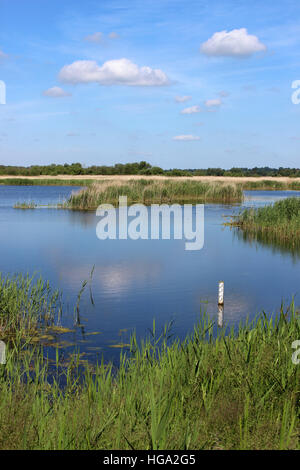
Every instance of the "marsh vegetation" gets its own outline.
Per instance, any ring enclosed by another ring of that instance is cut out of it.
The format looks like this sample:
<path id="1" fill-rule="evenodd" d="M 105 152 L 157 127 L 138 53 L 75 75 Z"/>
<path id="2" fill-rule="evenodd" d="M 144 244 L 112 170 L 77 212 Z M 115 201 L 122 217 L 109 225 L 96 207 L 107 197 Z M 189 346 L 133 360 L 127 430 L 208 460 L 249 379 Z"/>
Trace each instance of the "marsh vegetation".
<path id="1" fill-rule="evenodd" d="M 274 243 L 278 245 L 287 246 L 297 249 L 300 244 L 300 198 L 292 197 L 278 201 L 271 205 L 256 209 L 252 208 L 244 209 L 231 224 L 240 228 L 246 233 L 248 239 L 252 240 L 256 238 L 267 243 Z"/>
<path id="2" fill-rule="evenodd" d="M 41 281 L 34 285 L 30 279 L 21 276 L 15 279 L 1 278 L 0 289 L 0 317 L 1 321 L 0 338 L 7 341 L 7 364 L 0 366 L 0 449 L 295 449 L 299 448 L 299 367 L 291 361 L 291 343 L 300 337 L 299 319 L 293 302 L 289 308 L 270 318 L 263 314 L 251 323 L 246 322 L 228 331 L 218 330 L 211 319 L 203 313 L 192 334 L 183 341 L 171 340 L 168 326 L 160 333 L 154 323 L 149 336 L 141 343 L 132 335 L 128 351 L 121 353 L 119 367 L 115 368 L 112 363 L 82 364 L 79 353 L 62 362 L 59 353 L 52 362 L 41 345 L 34 345 L 23 341 L 25 330 L 29 334 L 45 321 L 52 319 L 56 309 L 57 295 L 50 292 L 48 283 Z M 24 334 L 17 335 L 19 328 Z"/>
<path id="3" fill-rule="evenodd" d="M 219 202 L 224 203 L 241 202 L 243 199 L 243 192 L 241 188 L 234 184 L 212 183 L 205 183 L 198 181 L 184 180 L 180 181 L 166 180 L 135 179 L 127 182 L 117 181 L 108 181 L 100 183 L 94 183 L 76 193 L 72 194 L 65 206 L 70 209 L 89 210 L 96 209 L 100 204 L 107 203 L 118 205 L 119 200 L 119 196 L 127 196 L 128 204 L 138 203 L 149 204 L 156 203 L 160 204 L 165 203 L 192 203 Z"/>

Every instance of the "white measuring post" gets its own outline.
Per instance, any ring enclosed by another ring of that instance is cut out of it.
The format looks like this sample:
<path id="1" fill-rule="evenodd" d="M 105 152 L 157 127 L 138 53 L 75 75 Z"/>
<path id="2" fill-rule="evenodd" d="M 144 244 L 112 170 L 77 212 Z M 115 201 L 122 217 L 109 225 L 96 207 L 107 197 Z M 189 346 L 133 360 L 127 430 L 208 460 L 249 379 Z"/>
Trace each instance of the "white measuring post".
<path id="1" fill-rule="evenodd" d="M 222 281 L 219 282 L 218 297 L 218 305 L 224 305 L 224 282 Z"/>
<path id="2" fill-rule="evenodd" d="M 224 321 L 224 306 L 222 305 L 218 305 L 218 325 L 221 329 L 223 327 Z"/>
<path id="3" fill-rule="evenodd" d="M 6 344 L 4 342 L 0 340 L 0 364 L 6 364 Z"/>

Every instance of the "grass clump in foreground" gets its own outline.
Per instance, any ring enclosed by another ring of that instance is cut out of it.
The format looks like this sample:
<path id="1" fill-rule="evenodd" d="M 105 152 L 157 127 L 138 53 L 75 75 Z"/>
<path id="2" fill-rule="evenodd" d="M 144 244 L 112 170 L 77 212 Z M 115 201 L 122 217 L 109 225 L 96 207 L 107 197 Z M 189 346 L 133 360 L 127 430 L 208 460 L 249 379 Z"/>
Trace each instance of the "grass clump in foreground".
<path id="1" fill-rule="evenodd" d="M 102 203 L 109 203 L 117 206 L 119 201 L 119 196 L 127 196 L 129 204 L 138 203 L 148 204 L 157 203 L 172 203 L 197 202 L 201 203 L 208 202 L 217 202 L 224 203 L 241 202 L 243 199 L 243 192 L 241 188 L 233 184 L 213 183 L 185 180 L 181 181 L 167 180 L 158 180 L 141 179 L 137 180 L 130 180 L 126 183 L 119 181 L 108 181 L 100 183 L 95 183 L 77 192 L 72 194 L 65 207 L 72 209 L 88 210 L 95 209 Z"/>
<path id="2" fill-rule="evenodd" d="M 34 277 L 19 275 L 11 277 L 6 277 L 0 274 L 0 340 L 3 340 L 9 344 L 11 343 L 18 344 L 29 341 L 34 337 L 40 334 L 43 329 L 52 326 L 61 313 L 60 296 L 58 291 L 52 292 L 49 282 L 45 282 L 40 278 L 34 281 Z"/>
<path id="3" fill-rule="evenodd" d="M 244 210 L 231 225 L 237 226 L 247 233 L 249 236 L 266 241 L 277 243 L 288 244 L 293 248 L 293 246 L 299 246 L 300 242 L 300 198 L 292 197 L 275 202 L 273 205 L 268 205 L 261 208 L 254 209 L 252 208 Z"/>
<path id="4" fill-rule="evenodd" d="M 8 347 L 6 364 L 0 373 L 0 449 L 293 449 L 299 449 L 299 366 L 292 363 L 292 342 L 300 338 L 299 320 L 292 302 L 288 311 L 270 319 L 264 314 L 258 317 L 256 322 L 240 325 L 237 331 L 231 330 L 226 337 L 223 330 L 213 337 L 213 322 L 203 314 L 192 334 L 182 343 L 177 340 L 168 346 L 168 329 L 158 338 L 153 324 L 152 336 L 139 345 L 134 335 L 131 339 L 130 353 L 120 356 L 120 366 L 115 370 L 111 364 L 102 363 L 81 369 L 77 355 L 64 367 L 60 367 L 58 353 L 51 368 L 42 348 L 25 346 L 16 340 Z M 3 297 L 1 288 L 1 312 L 7 311 L 5 305 L 10 303 L 9 297 Z M 30 298 L 22 289 L 25 306 Z M 63 388 L 57 384 L 64 382 Z"/>

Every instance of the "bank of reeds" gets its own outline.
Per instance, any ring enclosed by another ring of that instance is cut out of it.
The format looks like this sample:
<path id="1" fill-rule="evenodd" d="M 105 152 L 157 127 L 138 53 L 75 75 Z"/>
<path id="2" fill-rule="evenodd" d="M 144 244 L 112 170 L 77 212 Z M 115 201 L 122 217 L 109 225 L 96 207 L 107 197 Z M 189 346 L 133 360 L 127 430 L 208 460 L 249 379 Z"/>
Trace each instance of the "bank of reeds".
<path id="1" fill-rule="evenodd" d="M 91 180 L 83 179 L 78 180 L 70 179 L 58 179 L 60 178 L 44 179 L 40 178 L 0 178 L 0 185 L 26 186 L 85 186 L 91 184 Z"/>
<path id="2" fill-rule="evenodd" d="M 299 248 L 300 240 L 300 198 L 292 197 L 275 202 L 274 204 L 265 206 L 261 208 L 249 208 L 244 210 L 232 223 L 232 225 L 239 227 L 249 235 L 252 239 L 256 237 L 265 241 L 277 243 L 288 244 L 292 247 Z"/>
<path id="3" fill-rule="evenodd" d="M 291 179 L 288 181 L 284 179 L 280 180 L 259 178 L 255 180 L 245 177 L 242 178 L 238 177 L 228 177 L 228 181 L 223 179 L 219 181 L 217 176 L 212 183 L 217 183 L 225 185 L 237 185 L 243 190 L 300 190 L 300 181 Z M 37 177 L 25 178 L 0 178 L 0 185 L 21 185 L 29 186 L 27 185 L 64 186 L 88 186 L 94 183 L 101 183 L 98 175 L 88 179 L 83 175 L 75 179 L 64 177 L 41 178 Z M 142 179 L 152 181 L 178 181 L 205 182 L 205 180 L 201 181 L 201 177 L 195 176 L 188 177 L 184 176 L 175 179 L 174 177 L 168 177 L 164 180 L 159 180 L 155 179 L 155 176 L 146 177 L 139 177 Z M 117 184 L 122 183 L 122 175 L 112 175 L 110 181 Z"/>
<path id="4" fill-rule="evenodd" d="M 283 190 L 300 190 L 300 181 L 288 181 L 266 180 L 263 179 L 255 181 L 248 180 L 245 178 L 243 182 L 239 183 L 243 190 Z"/>
<path id="5" fill-rule="evenodd" d="M 58 353 L 53 364 L 39 346 L 29 348 L 17 339 L 7 347 L 7 365 L 0 365 L 0 449 L 237 449 L 299 449 L 299 365 L 292 362 L 292 343 L 300 337 L 299 321 L 293 302 L 289 309 L 271 318 L 261 314 L 253 323 L 242 323 L 237 330 L 213 335 L 213 322 L 203 314 L 192 334 L 183 342 L 175 341 L 170 345 L 168 339 L 168 329 L 158 336 L 154 323 L 150 336 L 140 345 L 132 335 L 129 353 L 121 355 L 119 369 L 103 362 L 81 369 L 79 356 L 74 355 L 65 366 L 61 366 Z M 48 312 L 46 297 L 31 295 L 27 280 L 18 284 L 7 280 L 0 283 L 1 317 L 18 325 L 28 317 L 39 317 L 39 310 Z M 6 337 L 0 329 L 0 339 Z"/>
<path id="6" fill-rule="evenodd" d="M 117 206 L 119 202 L 119 196 L 127 196 L 127 200 L 129 204 L 137 203 L 150 204 L 155 203 L 159 204 L 166 203 L 170 204 L 175 203 L 197 203 L 213 202 L 226 203 L 241 202 L 243 198 L 243 192 L 238 186 L 233 184 L 213 183 L 206 183 L 198 181 L 184 180 L 180 181 L 174 180 L 161 180 L 139 179 L 126 182 L 116 181 L 108 181 L 100 183 L 94 183 L 86 188 L 72 194 L 66 205 L 69 209 L 89 210 L 96 209 L 100 204 L 107 203 Z"/>

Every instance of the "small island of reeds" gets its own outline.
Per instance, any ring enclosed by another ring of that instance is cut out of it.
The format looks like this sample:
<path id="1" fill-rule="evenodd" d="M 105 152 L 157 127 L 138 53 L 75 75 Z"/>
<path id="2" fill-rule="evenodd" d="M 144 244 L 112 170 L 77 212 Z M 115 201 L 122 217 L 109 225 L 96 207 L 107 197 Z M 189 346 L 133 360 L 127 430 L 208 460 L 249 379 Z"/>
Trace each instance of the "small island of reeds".
<path id="1" fill-rule="evenodd" d="M 239 215 L 230 225 L 235 226 L 241 229 L 249 236 L 254 239 L 277 243 L 288 244 L 292 247 L 300 244 L 300 198 L 292 197 L 275 202 L 274 204 L 265 206 L 261 208 L 248 208 L 244 210 Z"/>
<path id="2" fill-rule="evenodd" d="M 35 202 L 33 201 L 28 201 L 30 202 L 23 201 L 25 202 L 16 202 L 13 207 L 16 209 L 35 209 L 37 206 Z"/>
<path id="3" fill-rule="evenodd" d="M 243 192 L 240 186 L 233 184 L 228 184 L 213 182 L 206 182 L 186 180 L 161 180 L 137 179 L 125 182 L 119 181 L 109 181 L 93 183 L 86 188 L 72 194 L 65 206 L 67 208 L 81 210 L 95 210 L 100 204 L 107 203 L 117 206 L 119 201 L 119 196 L 127 196 L 128 204 L 140 203 L 148 205 L 153 203 L 160 204 L 165 203 L 169 204 L 176 203 L 207 203 L 211 202 L 226 203 L 237 203 L 243 201 Z"/>

